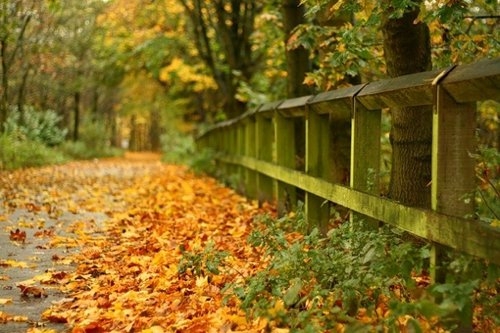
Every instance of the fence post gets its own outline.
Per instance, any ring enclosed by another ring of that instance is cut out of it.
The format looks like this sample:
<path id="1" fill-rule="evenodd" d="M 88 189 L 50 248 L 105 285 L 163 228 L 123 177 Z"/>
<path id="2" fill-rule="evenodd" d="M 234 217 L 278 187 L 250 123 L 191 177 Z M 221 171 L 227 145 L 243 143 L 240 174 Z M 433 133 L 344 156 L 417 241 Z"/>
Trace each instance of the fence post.
<path id="1" fill-rule="evenodd" d="M 476 147 L 475 129 L 476 125 L 475 115 L 476 107 L 475 103 L 457 103 L 440 84 L 435 84 L 435 106 L 433 119 L 432 170 L 431 202 L 433 210 L 449 215 L 463 217 L 472 213 L 474 209 L 474 201 L 470 196 L 475 188 L 475 163 L 470 154 L 475 151 Z M 440 266 L 440 260 L 447 249 L 437 244 L 433 244 L 431 254 L 431 277 L 434 282 L 445 282 L 445 269 Z M 472 321 L 473 311 L 472 299 L 459 312 L 460 325 L 455 332 L 472 332 Z"/>
<path id="2" fill-rule="evenodd" d="M 244 121 L 246 122 L 245 141 L 245 155 L 252 158 L 256 158 L 256 121 L 254 115 L 248 115 Z M 256 179 L 256 172 L 252 170 L 245 168 L 245 186 L 246 194 L 251 198 L 256 198 L 256 194 L 257 190 L 256 188 L 257 184 Z"/>
<path id="3" fill-rule="evenodd" d="M 330 139 L 328 115 L 322 117 L 312 108 L 306 104 L 306 128 L 305 167 L 305 172 L 309 175 L 328 179 L 327 170 L 329 162 L 330 150 Z M 330 215 L 329 211 L 330 207 L 328 203 L 323 199 L 306 191 L 305 196 L 305 213 L 309 227 L 317 226 L 323 233 L 327 233 L 328 222 Z"/>
<path id="4" fill-rule="evenodd" d="M 236 149 L 233 155 L 238 156 L 243 156 L 245 152 L 245 130 L 246 124 L 239 118 L 234 120 L 235 133 L 236 139 L 235 141 L 236 145 L 235 147 Z M 245 183 L 244 185 L 245 176 L 244 178 L 245 172 L 245 168 L 237 164 L 234 177 L 230 180 L 234 183 L 233 185 L 239 193 L 244 193 Z"/>
<path id="5" fill-rule="evenodd" d="M 225 143 L 228 145 L 228 152 L 230 156 L 238 155 L 239 151 L 238 152 L 239 147 L 238 134 L 238 124 L 232 121 L 228 127 L 229 134 L 228 137 L 228 142 Z M 236 165 L 228 164 L 228 173 L 225 181 L 231 182 L 235 182 L 233 181 L 238 177 L 238 173 L 240 168 Z M 232 184 L 235 185 L 237 184 Z"/>
<path id="6" fill-rule="evenodd" d="M 217 134 L 217 147 L 216 154 L 223 154 L 221 155 L 229 154 L 229 150 L 227 144 L 229 140 L 229 128 L 226 126 L 221 126 L 221 127 Z M 220 177 L 223 178 L 225 177 L 223 176 L 229 173 L 229 168 L 227 164 L 228 163 L 223 162 L 216 158 L 216 166 L 220 168 Z"/>
<path id="7" fill-rule="evenodd" d="M 255 141 L 256 149 L 256 155 L 259 160 L 270 162 L 273 160 L 273 146 L 275 145 L 274 138 L 274 130 L 271 118 L 265 116 L 263 112 L 257 112 L 256 119 L 256 137 Z M 257 177 L 257 199 L 261 202 L 267 201 L 270 202 L 274 199 L 276 199 L 273 195 L 273 179 L 258 172 Z"/>
<path id="8" fill-rule="evenodd" d="M 275 110 L 274 113 L 275 139 L 274 151 L 273 152 L 274 162 L 279 165 L 293 169 L 295 169 L 295 138 L 294 121 L 283 116 L 279 110 Z M 296 203 L 296 191 L 295 187 L 278 181 L 275 188 L 275 197 L 277 201 L 278 215 L 282 216 L 288 212 Z"/>
<path id="9" fill-rule="evenodd" d="M 381 126 L 381 110 L 369 110 L 360 103 L 353 97 L 353 108 L 351 124 L 352 131 L 351 138 L 351 149 L 350 186 L 354 189 L 373 194 L 378 195 L 379 187 Z M 367 228 L 378 228 L 379 222 L 359 214 L 351 214 L 351 220 L 355 227 L 360 220 L 363 220 Z"/>

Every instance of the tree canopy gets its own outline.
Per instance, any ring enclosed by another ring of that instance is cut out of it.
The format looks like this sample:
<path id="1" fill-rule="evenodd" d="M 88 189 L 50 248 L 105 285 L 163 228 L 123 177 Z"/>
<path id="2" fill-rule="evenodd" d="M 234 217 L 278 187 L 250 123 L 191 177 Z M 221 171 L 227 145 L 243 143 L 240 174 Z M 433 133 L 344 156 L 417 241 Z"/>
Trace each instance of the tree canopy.
<path id="1" fill-rule="evenodd" d="M 28 105 L 40 110 L 54 109 L 64 120 L 63 126 L 77 139 L 79 128 L 102 118 L 113 141 L 117 143 L 131 132 L 130 117 L 146 124 L 147 131 L 171 129 L 189 131 L 199 125 L 233 117 L 264 102 L 285 98 L 292 87 L 286 85 L 288 78 L 303 91 L 322 91 L 345 85 L 385 77 L 388 71 L 383 46 L 382 26 L 385 13 L 391 18 L 401 17 L 409 8 L 420 8 L 414 23 L 424 22 L 429 28 L 433 68 L 441 68 L 486 57 L 498 57 L 500 48 L 498 2 L 490 0 L 468 1 L 386 1 L 326 0 L 316 1 L 183 0 L 96 0 L 81 2 L 70 0 L 21 1 L 1 0 L 0 41 L 0 123 L 15 109 L 21 112 Z M 290 57 L 299 54 L 298 62 Z M 299 10 L 287 11 L 292 6 Z M 149 128 L 156 123 L 158 129 Z"/>

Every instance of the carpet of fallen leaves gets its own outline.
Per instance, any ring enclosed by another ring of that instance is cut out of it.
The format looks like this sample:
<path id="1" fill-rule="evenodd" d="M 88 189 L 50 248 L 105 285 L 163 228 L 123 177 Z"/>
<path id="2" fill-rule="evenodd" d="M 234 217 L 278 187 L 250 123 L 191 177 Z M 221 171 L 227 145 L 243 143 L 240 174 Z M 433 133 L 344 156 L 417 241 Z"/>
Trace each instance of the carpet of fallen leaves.
<path id="1" fill-rule="evenodd" d="M 251 319 L 241 310 L 236 297 L 225 297 L 224 287 L 227 283 L 241 281 L 267 265 L 269 261 L 258 248 L 250 246 L 246 241 L 252 229 L 255 215 L 275 214 L 273 207 L 266 205 L 260 207 L 209 177 L 195 176 L 186 167 L 161 164 L 158 156 L 153 154 L 128 154 L 127 158 L 71 163 L 65 165 L 0 173 L 0 222 L 6 221 L 7 212 L 22 209 L 35 215 L 42 214 L 56 221 L 72 214 L 76 217 L 64 230 L 46 227 L 40 217 L 36 223 L 7 223 L 8 227 L 2 229 L 10 240 L 22 247 L 32 236 L 45 240 L 44 249 L 58 248 L 75 249 L 62 257 L 54 254 L 51 259 L 54 263 L 70 265 L 68 270 L 50 269 L 16 286 L 21 297 L 47 299 L 49 290 L 57 289 L 63 295 L 41 314 L 44 321 L 63 324 L 63 331 L 77 333 L 130 332 L 158 333 L 166 332 L 288 332 L 288 329 L 271 328 L 265 319 Z M 195 266 L 201 262 L 193 262 L 193 266 L 179 267 L 192 254 L 203 254 L 207 246 L 213 254 L 223 250 L 226 256 L 218 274 L 209 274 L 210 267 Z M 10 322 L 29 322 L 27 316 L 12 315 L 0 310 L 0 324 Z M 6 259 L 1 252 L 0 267 L 27 268 L 29 263 Z M 37 324 L 27 328 L 28 333 L 54 333 L 60 330 Z M 104 214 L 104 221 L 76 218 L 86 212 Z M 1 310 L 13 300 L 0 297 Z M 387 305 L 383 302 L 377 309 L 387 313 Z M 359 314 L 368 323 L 372 319 L 367 315 Z M 26 228 L 37 228 L 36 232 L 26 232 Z M 0 279 L 8 277 L 0 273 Z"/>
<path id="2" fill-rule="evenodd" d="M 65 165 L 0 174 L 5 205 L 9 207 L 24 207 L 34 211 L 45 211 L 56 217 L 64 212 L 93 211 L 105 212 L 109 218 L 102 226 L 92 221 L 78 221 L 73 224 L 73 238 L 59 236 L 57 231 L 46 231 L 48 246 L 79 246 L 80 251 L 66 258 L 75 264 L 75 271 L 49 271 L 43 274 L 42 287 L 21 286 L 19 291 L 33 297 L 44 297 L 43 285 L 57 286 L 66 296 L 44 312 L 42 318 L 51 322 L 65 323 L 72 332 L 204 332 L 255 331 L 262 324 L 257 321 L 249 322 L 234 302 L 223 304 L 223 286 L 228 282 L 243 278 L 265 263 L 260 253 L 246 244 L 254 215 L 272 212 L 272 207 L 261 208 L 208 177 L 195 177 L 185 167 L 160 164 L 156 156 L 129 155 L 127 160 L 110 160 L 72 163 Z M 178 274 L 178 265 L 184 252 L 202 251 L 209 242 L 217 250 L 226 251 L 230 254 L 224 261 L 231 264 L 218 275 L 193 274 L 189 269 L 183 274 Z M 11 230 L 11 241 L 23 242 L 25 235 L 23 230 Z M 28 332 L 56 332 L 48 329 L 29 328 Z M 8 314 L 2 312 L 0 322 L 9 320 Z"/>

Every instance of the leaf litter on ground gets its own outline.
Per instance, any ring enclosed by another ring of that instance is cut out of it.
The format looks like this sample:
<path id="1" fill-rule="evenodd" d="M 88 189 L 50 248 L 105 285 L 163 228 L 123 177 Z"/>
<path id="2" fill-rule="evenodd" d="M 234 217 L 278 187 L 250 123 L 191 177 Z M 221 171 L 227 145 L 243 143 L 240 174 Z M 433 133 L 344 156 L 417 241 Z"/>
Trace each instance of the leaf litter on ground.
<path id="1" fill-rule="evenodd" d="M 104 225 L 98 226 L 92 221 L 74 221 L 71 225 L 71 236 L 60 236 L 57 230 L 40 231 L 37 235 L 46 239 L 48 247 L 78 247 L 79 251 L 67 256 L 76 265 L 73 272 L 50 272 L 39 279 L 58 287 L 66 296 L 44 312 L 42 318 L 47 321 L 66 324 L 72 332 L 196 332 L 250 330 L 257 324 L 248 320 L 235 302 L 223 303 L 225 284 L 249 275 L 266 262 L 260 253 L 246 243 L 254 216 L 266 213 L 274 214 L 271 205 L 262 208 L 208 177 L 196 176 L 182 166 L 161 164 L 155 155 L 143 156 L 136 154 L 125 160 L 115 159 L 85 162 L 74 162 L 65 165 L 0 173 L 1 193 L 7 210 L 22 207 L 32 212 L 44 211 L 55 218 L 80 211 L 105 212 L 108 218 Z M 206 267 L 196 267 L 204 263 L 189 263 L 181 273 L 178 265 L 188 254 L 203 253 L 208 245 L 213 253 L 225 253 L 220 259 L 228 264 L 219 269 L 216 262 L 207 261 Z M 45 297 L 44 289 L 20 284 L 21 293 L 35 297 Z M 16 228 L 9 232 L 13 241 L 26 241 L 22 228 Z M 40 328 L 30 328 L 28 332 L 45 332 Z"/>
<path id="2" fill-rule="evenodd" d="M 55 220 L 75 216 L 69 225 L 59 224 L 65 233 L 57 228 L 46 228 L 43 217 L 32 221 L 22 220 L 3 228 L 12 242 L 22 245 L 31 240 L 26 238 L 25 228 L 38 228 L 32 236 L 47 242 L 42 248 L 78 249 L 62 257 L 55 253 L 50 261 L 75 265 L 72 271 L 49 270 L 17 285 L 21 294 L 26 297 L 47 298 L 46 288 L 57 288 L 64 294 L 41 315 L 48 322 L 65 324 L 64 331 L 76 333 L 123 332 L 289 332 L 289 328 L 273 326 L 268 319 L 249 317 L 242 309 L 236 296 L 227 293 L 225 286 L 238 283 L 264 269 L 270 261 L 263 251 L 247 242 L 256 216 L 275 215 L 274 207 L 267 205 L 259 207 L 256 202 L 248 200 L 209 177 L 196 176 L 185 167 L 160 163 L 157 155 L 129 154 L 126 159 L 109 159 L 100 161 L 74 162 L 65 165 L 0 173 L 0 198 L 6 211 L 21 207 L 35 214 L 43 212 Z M 270 312 L 284 313 L 287 303 L 291 303 L 309 287 L 297 280 L 284 294 L 284 303 L 277 302 Z M 0 322 L 28 322 L 29 318 L 0 311 Z M 98 223 L 92 219 L 81 219 L 78 214 L 87 212 L 106 213 L 106 223 Z M 30 263 L 20 262 L 0 257 L 0 267 L 28 267 Z M 383 318 L 388 312 L 387 301 L 380 301 L 375 317 Z M 55 333 L 56 329 L 34 326 L 26 331 L 32 333 Z M 372 314 L 363 314 L 361 310 L 357 317 L 362 322 L 377 323 Z M 302 236 L 296 232 L 285 235 L 290 246 Z M 8 298 L 0 298 L 0 305 L 7 306 L 13 302 Z M 5 216 L 0 209 L 0 222 L 8 222 Z M 346 329 L 340 322 L 336 331 L 342 332 Z M 9 279 L 3 273 L 0 278 Z"/>

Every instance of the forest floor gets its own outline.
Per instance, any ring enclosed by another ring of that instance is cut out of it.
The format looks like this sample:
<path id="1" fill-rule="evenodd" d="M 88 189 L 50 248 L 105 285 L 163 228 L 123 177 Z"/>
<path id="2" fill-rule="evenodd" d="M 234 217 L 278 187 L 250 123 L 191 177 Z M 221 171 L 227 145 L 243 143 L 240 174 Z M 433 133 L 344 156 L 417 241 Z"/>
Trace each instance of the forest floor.
<path id="1" fill-rule="evenodd" d="M 195 176 L 184 167 L 163 164 L 156 154 L 136 153 L 120 158 L 69 163 L 62 165 L 0 173 L 0 332 L 171 332 L 225 332 L 258 328 L 259 323 L 248 321 L 235 302 L 223 302 L 223 287 L 227 282 L 242 279 L 264 263 L 260 253 L 246 243 L 254 216 L 273 212 L 271 207 L 261 208 L 208 177 Z M 203 270 L 214 270 L 218 267 L 206 267 L 195 257 L 186 254 L 210 255 L 220 250 L 229 254 L 224 260 L 231 262 L 231 270 L 215 275 L 203 274 Z"/>

